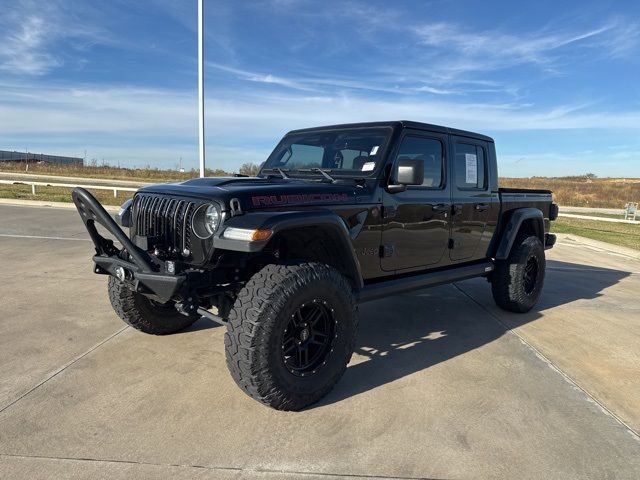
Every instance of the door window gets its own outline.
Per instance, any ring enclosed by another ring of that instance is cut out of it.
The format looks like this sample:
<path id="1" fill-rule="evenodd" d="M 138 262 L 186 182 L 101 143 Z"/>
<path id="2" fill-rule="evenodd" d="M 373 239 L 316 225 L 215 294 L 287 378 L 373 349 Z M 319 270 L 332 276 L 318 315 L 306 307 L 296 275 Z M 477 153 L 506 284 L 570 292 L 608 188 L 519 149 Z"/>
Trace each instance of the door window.
<path id="1" fill-rule="evenodd" d="M 424 179 L 422 185 L 424 187 L 437 188 L 441 188 L 443 184 L 443 152 L 442 144 L 439 140 L 413 136 L 406 136 L 402 141 L 397 157 L 396 166 L 397 169 L 398 162 L 404 159 L 420 159 L 424 160 Z"/>
<path id="2" fill-rule="evenodd" d="M 456 143 L 455 164 L 454 163 L 456 184 L 459 189 L 485 189 L 486 167 L 484 148 L 478 145 L 462 143 Z"/>

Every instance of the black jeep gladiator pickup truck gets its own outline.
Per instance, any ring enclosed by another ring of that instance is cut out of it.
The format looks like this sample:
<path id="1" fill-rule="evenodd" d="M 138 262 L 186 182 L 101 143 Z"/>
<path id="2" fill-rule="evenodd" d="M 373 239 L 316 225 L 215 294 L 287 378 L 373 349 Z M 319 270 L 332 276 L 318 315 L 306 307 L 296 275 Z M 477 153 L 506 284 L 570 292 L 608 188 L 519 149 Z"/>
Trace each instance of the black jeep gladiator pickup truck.
<path id="1" fill-rule="evenodd" d="M 236 383 L 251 397 L 278 410 L 299 410 L 323 398 L 342 377 L 354 349 L 360 303 L 416 289 L 477 277 L 487 277 L 497 305 L 512 312 L 530 311 L 540 296 L 545 274 L 545 249 L 552 247 L 556 237 L 549 233 L 549 222 L 558 216 L 549 190 L 499 189 L 494 141 L 486 136 L 444 127 L 406 121 L 340 125 L 292 131 L 281 140 L 255 177 L 199 178 L 183 182 L 143 187 L 121 208 L 115 222 L 94 197 L 83 188 L 76 188 L 71 195 L 96 247 L 94 273 L 109 275 L 108 290 L 112 307 L 127 324 L 148 334 L 167 334 L 185 328 L 203 316 L 226 326 L 225 344 L 227 365 Z"/>

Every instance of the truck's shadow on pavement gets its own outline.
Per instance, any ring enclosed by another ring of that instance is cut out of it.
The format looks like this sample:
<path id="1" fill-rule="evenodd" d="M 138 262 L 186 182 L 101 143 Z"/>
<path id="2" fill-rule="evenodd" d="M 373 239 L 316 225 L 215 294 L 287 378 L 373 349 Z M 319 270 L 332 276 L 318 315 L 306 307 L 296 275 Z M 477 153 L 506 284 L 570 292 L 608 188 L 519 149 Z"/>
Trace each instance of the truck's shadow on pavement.
<path id="1" fill-rule="evenodd" d="M 202 317 L 190 326 L 174 334 L 178 334 L 192 332 L 214 328 L 222 327 L 223 326 L 205 317 Z"/>
<path id="2" fill-rule="evenodd" d="M 602 296 L 604 290 L 629 276 L 629 272 L 556 261 L 547 261 L 547 273 L 543 294 L 537 306 L 525 315 L 506 312 L 495 312 L 489 284 L 481 279 L 419 291 L 365 304 L 360 307 L 360 324 L 355 353 L 368 358 L 358 363 L 352 362 L 343 378 L 336 387 L 318 406 L 330 404 L 371 390 L 483 346 L 502 336 L 510 329 L 540 319 L 544 311 L 579 300 L 588 300 Z M 476 303 L 465 291 L 489 307 L 490 311 Z"/>

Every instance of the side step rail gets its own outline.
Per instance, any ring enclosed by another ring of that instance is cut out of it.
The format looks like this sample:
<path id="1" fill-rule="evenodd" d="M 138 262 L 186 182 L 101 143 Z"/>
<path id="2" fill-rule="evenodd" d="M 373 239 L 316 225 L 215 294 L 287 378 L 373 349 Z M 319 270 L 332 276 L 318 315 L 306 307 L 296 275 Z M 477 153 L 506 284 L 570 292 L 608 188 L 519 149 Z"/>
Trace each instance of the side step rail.
<path id="1" fill-rule="evenodd" d="M 451 268 L 446 270 L 432 272 L 366 285 L 360 291 L 358 295 L 358 302 L 362 303 L 378 299 L 389 296 L 429 287 L 450 283 L 456 281 L 488 275 L 494 269 L 493 262 L 487 262 Z"/>

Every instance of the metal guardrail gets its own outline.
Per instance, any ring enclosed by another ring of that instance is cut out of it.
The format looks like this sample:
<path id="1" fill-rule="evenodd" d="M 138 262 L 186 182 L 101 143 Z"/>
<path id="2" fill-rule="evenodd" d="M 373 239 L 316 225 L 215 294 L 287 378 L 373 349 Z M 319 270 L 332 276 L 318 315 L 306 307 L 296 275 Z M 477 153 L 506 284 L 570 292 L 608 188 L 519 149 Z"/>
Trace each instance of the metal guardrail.
<path id="1" fill-rule="evenodd" d="M 23 180 L 0 180 L 0 184 L 19 185 L 27 185 L 31 186 L 33 196 L 37 194 L 36 189 L 38 186 L 42 187 L 73 188 L 80 187 L 91 190 L 113 190 L 114 198 L 117 198 L 119 191 L 136 192 L 138 188 L 114 186 L 94 185 L 87 185 L 67 183 L 43 182 Z"/>

